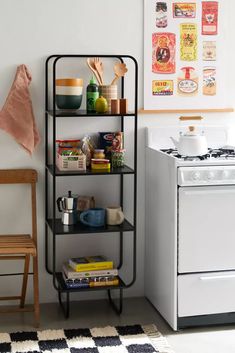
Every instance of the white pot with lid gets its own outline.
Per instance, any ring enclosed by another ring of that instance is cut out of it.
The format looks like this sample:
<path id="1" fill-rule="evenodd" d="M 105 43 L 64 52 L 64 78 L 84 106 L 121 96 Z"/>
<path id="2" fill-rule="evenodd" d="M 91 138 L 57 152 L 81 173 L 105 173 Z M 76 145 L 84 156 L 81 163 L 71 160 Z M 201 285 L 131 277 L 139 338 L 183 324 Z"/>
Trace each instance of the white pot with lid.
<path id="1" fill-rule="evenodd" d="M 179 154 L 183 156 L 187 156 L 191 157 L 200 156 L 204 155 L 208 153 L 208 147 L 206 138 L 204 134 L 202 133 L 200 134 L 196 132 L 196 127 L 192 125 L 188 127 L 188 131 L 184 134 L 181 133 L 178 141 L 172 137 L 170 137 L 178 151 Z M 202 119 L 201 117 L 181 117 L 180 120 L 197 120 Z"/>

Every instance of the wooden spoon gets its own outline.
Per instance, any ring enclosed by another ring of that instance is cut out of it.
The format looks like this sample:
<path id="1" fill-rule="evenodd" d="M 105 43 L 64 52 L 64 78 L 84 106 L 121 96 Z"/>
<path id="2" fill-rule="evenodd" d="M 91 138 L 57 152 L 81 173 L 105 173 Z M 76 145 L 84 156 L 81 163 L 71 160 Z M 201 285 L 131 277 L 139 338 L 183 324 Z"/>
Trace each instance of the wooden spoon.
<path id="1" fill-rule="evenodd" d="M 102 86 L 104 84 L 103 77 L 103 64 L 99 57 L 95 57 L 94 60 L 94 64 L 97 72 L 98 72 L 101 82 Z"/>
<path id="2" fill-rule="evenodd" d="M 99 84 L 100 85 L 102 84 L 101 81 L 99 74 L 96 69 L 95 66 L 94 62 L 91 58 L 87 58 L 87 64 L 91 71 L 93 72 L 96 77 L 97 81 Z"/>
<path id="3" fill-rule="evenodd" d="M 125 63 L 118 63 L 114 65 L 114 69 L 115 77 L 111 83 L 111 85 L 114 85 L 119 78 L 124 76 L 125 74 L 128 70 Z"/>

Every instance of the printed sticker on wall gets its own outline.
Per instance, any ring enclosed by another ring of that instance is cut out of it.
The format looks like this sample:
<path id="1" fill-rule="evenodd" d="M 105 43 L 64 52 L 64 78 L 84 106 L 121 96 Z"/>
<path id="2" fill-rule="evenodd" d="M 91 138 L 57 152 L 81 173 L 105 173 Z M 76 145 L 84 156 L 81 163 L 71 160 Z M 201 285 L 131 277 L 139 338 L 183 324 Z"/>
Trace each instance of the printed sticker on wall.
<path id="1" fill-rule="evenodd" d="M 180 24 L 180 59 L 184 61 L 193 61 L 197 60 L 197 25 L 194 23 L 184 23 Z"/>
<path id="2" fill-rule="evenodd" d="M 185 67 L 181 68 L 181 70 L 182 72 L 178 78 L 177 83 L 177 90 L 178 94 L 188 96 L 192 96 L 197 94 L 198 92 L 198 76 L 195 72 L 195 69 L 192 67 Z"/>
<path id="3" fill-rule="evenodd" d="M 173 3 L 173 17 L 176 18 L 195 18 L 196 16 L 196 3 Z"/>
<path id="4" fill-rule="evenodd" d="M 173 80 L 153 80 L 152 83 L 152 94 L 156 96 L 169 96 L 173 95 L 173 89 L 174 87 Z"/>
<path id="5" fill-rule="evenodd" d="M 203 1 L 202 4 L 202 35 L 216 35 L 218 32 L 218 2 L 216 1 Z"/>
<path id="6" fill-rule="evenodd" d="M 216 68 L 214 67 L 204 67 L 203 70 L 203 95 L 207 95 L 211 96 L 216 95 Z"/>
<path id="7" fill-rule="evenodd" d="M 161 28 L 163 28 L 167 27 L 167 3 L 165 2 L 156 2 L 156 27 Z"/>
<path id="8" fill-rule="evenodd" d="M 215 61 L 216 59 L 216 42 L 214 41 L 203 41 L 203 60 L 206 61 Z"/>
<path id="9" fill-rule="evenodd" d="M 175 47 L 176 43 L 175 34 L 173 33 L 153 33 L 152 36 L 152 70 L 154 73 L 167 74 L 175 73 Z"/>

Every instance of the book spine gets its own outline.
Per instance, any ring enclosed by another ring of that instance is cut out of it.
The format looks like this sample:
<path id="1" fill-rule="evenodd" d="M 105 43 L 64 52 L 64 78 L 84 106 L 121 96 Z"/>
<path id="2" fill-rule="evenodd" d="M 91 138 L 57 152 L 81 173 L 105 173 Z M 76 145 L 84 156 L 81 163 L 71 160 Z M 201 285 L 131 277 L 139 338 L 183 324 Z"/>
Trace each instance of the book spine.
<path id="1" fill-rule="evenodd" d="M 76 272 L 80 272 L 96 270 L 104 270 L 113 269 L 113 263 L 112 261 L 92 263 L 82 264 L 77 264 L 70 260 L 69 259 L 69 264 Z"/>
<path id="2" fill-rule="evenodd" d="M 65 282 L 67 288 L 87 288 L 91 287 L 89 285 L 89 283 L 71 283 Z"/>
<path id="3" fill-rule="evenodd" d="M 96 287 L 107 286 L 111 286 L 118 285 L 119 284 L 119 280 L 117 279 L 115 279 L 111 281 L 100 281 L 90 282 L 89 285 L 91 287 Z"/>
<path id="4" fill-rule="evenodd" d="M 114 286 L 119 284 L 119 280 L 117 279 L 116 279 L 112 281 L 101 282 L 97 281 L 98 282 L 82 283 L 71 283 L 65 282 L 67 288 L 84 288 L 97 287 Z"/>
<path id="5" fill-rule="evenodd" d="M 108 277 L 104 280 L 100 280 L 100 278 L 99 277 L 93 278 L 86 278 L 88 279 L 83 281 L 78 279 L 72 280 L 74 279 L 68 279 L 64 273 L 62 273 L 65 284 L 67 288 L 83 288 L 96 287 L 111 286 L 118 285 L 119 283 L 119 279 L 114 277 L 111 278 L 113 279 L 108 279 Z"/>
<path id="6" fill-rule="evenodd" d="M 63 271 L 68 279 L 81 279 L 93 277 L 112 276 L 117 276 L 118 274 L 118 270 L 116 269 L 105 270 L 95 271 L 87 271 L 77 272 L 69 270 L 65 267 L 63 267 Z"/>

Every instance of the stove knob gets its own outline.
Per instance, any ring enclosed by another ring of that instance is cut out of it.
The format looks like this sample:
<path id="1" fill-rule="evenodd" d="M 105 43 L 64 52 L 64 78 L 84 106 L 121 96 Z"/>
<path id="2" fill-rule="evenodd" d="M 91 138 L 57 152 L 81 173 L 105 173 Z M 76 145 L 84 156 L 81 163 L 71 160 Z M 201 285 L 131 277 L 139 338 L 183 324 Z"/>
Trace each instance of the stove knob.
<path id="1" fill-rule="evenodd" d="M 196 171 L 197 172 L 193 172 L 192 175 L 192 180 L 196 181 L 200 179 L 200 172 Z"/>
<path id="2" fill-rule="evenodd" d="M 215 176 L 216 175 L 212 172 L 208 172 L 207 174 L 207 178 L 208 180 L 212 180 Z"/>

